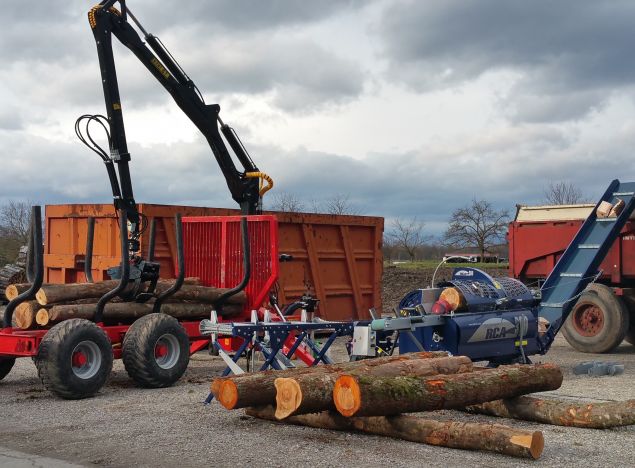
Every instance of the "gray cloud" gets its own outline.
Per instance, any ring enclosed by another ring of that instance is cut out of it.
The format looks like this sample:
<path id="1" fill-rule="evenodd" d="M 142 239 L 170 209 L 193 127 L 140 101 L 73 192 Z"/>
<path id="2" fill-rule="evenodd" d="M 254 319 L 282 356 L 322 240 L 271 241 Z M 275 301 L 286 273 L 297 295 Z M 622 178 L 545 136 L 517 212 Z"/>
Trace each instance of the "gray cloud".
<path id="1" fill-rule="evenodd" d="M 240 93 L 269 95 L 271 104 L 287 112 L 311 113 L 322 107 L 354 99 L 363 91 L 364 75 L 359 64 L 345 60 L 296 33 L 278 34 L 278 29 L 318 21 L 365 2 L 348 1 L 310 2 L 299 1 L 289 2 L 227 1 L 214 2 L 198 1 L 179 2 L 171 13 L 165 8 L 157 9 L 155 2 L 135 2 L 135 12 L 149 29 L 161 35 L 166 32 L 165 42 L 204 93 L 223 94 Z M 76 0 L 61 9 L 45 9 L 28 2 L 10 1 L 4 9 L 0 22 L 3 38 L 0 55 L 4 65 L 0 73 L 0 79 L 14 96 L 24 96 L 35 105 L 102 106 L 99 66 L 94 42 L 86 17 L 89 6 Z M 139 62 L 115 39 L 113 44 L 124 106 L 142 107 L 166 102 L 170 98 Z M 249 33 L 229 31 L 233 28 L 248 29 Z"/>
<path id="2" fill-rule="evenodd" d="M 142 23 L 151 28 L 169 28 L 179 23 L 196 24 L 203 24 L 207 28 L 222 28 L 227 33 L 258 30 L 299 25 L 322 20 L 340 12 L 355 8 L 371 2 L 367 0 L 322 0 L 318 2 L 299 0 L 212 0 L 189 0 L 173 5 L 173 12 L 163 8 L 158 9 L 154 0 L 137 1 L 129 7 Z"/>
<path id="3" fill-rule="evenodd" d="M 508 69 L 522 72 L 522 77 L 510 94 L 530 100 L 539 95 L 542 102 L 530 107 L 525 116 L 522 106 L 516 105 L 515 116 L 518 120 L 561 120 L 583 115 L 593 108 L 601 105 L 613 88 L 630 87 L 635 77 L 635 64 L 630 58 L 632 45 L 635 41 L 635 30 L 632 26 L 635 4 L 628 1 L 605 2 L 570 0 L 556 2 L 513 0 L 507 1 L 485 0 L 481 1 L 434 0 L 425 2 L 403 1 L 390 3 L 379 28 L 385 40 L 384 52 L 390 61 L 390 76 L 420 90 L 451 86 L 472 80 L 488 72 Z"/>
<path id="4" fill-rule="evenodd" d="M 261 93 L 273 92 L 273 104 L 287 112 L 312 112 L 326 105 L 342 102 L 356 98 L 363 90 L 365 78 L 359 64 L 340 58 L 309 41 L 303 40 L 292 41 L 277 37 L 270 38 L 260 34 L 255 34 L 246 39 L 208 41 L 203 48 L 190 52 L 182 63 L 203 92 L 211 89 L 215 94 L 224 92 Z"/>

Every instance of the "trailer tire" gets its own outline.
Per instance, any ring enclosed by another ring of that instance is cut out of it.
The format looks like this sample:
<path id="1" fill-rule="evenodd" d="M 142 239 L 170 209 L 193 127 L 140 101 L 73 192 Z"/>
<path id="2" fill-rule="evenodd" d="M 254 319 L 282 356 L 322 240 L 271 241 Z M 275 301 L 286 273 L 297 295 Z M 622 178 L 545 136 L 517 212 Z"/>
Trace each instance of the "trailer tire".
<path id="1" fill-rule="evenodd" d="M 15 363 L 15 358 L 11 358 L 5 357 L 7 358 L 0 358 L 0 380 L 4 379 L 10 372 Z"/>
<path id="2" fill-rule="evenodd" d="M 161 388 L 170 386 L 180 379 L 189 364 L 189 339 L 185 330 L 175 318 L 161 313 L 152 313 L 135 321 L 125 335 L 122 346 L 122 358 L 127 372 L 132 379 L 139 385 L 146 388 Z"/>
<path id="3" fill-rule="evenodd" d="M 46 388 L 59 397 L 66 399 L 80 399 L 90 397 L 99 391 L 105 383 L 111 372 L 113 360 L 112 344 L 104 331 L 92 322 L 84 319 L 68 319 L 54 326 L 48 331 L 41 341 L 35 361 L 40 379 Z"/>
<path id="4" fill-rule="evenodd" d="M 587 353 L 606 353 L 617 347 L 623 340 L 626 335 L 629 325 L 629 315 L 624 301 L 613 293 L 612 289 L 602 284 L 591 284 L 581 296 L 573 308 L 562 329 L 564 336 L 572 347 L 579 351 Z"/>

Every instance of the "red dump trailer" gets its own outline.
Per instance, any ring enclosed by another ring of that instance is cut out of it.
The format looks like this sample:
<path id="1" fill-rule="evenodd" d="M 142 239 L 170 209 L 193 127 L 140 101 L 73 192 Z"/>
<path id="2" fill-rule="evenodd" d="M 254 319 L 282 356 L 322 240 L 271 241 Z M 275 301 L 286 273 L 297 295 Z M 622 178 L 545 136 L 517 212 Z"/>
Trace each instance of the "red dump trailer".
<path id="1" fill-rule="evenodd" d="M 280 263 L 278 296 L 281 303 L 286 304 L 299 299 L 308 291 L 320 300 L 317 315 L 326 320 L 360 320 L 369 318 L 368 310 L 372 307 L 381 312 L 381 282 L 383 270 L 383 260 L 381 248 L 384 219 L 379 217 L 277 212 L 265 212 L 276 216 L 279 227 L 279 253 L 291 255 L 292 260 Z M 107 278 L 106 270 L 120 262 L 120 247 L 117 215 L 112 204 L 46 205 L 44 265 L 44 283 L 72 283 L 85 281 L 84 267 L 88 218 L 95 218 L 92 276 L 96 282 Z M 166 205 L 139 203 L 138 210 L 150 220 L 156 219 L 155 261 L 161 262 L 161 277 L 173 279 L 176 268 L 176 241 L 174 233 L 174 214 L 179 213 L 183 216 L 224 216 L 240 214 L 236 209 Z M 147 254 L 149 240 L 147 235 L 141 235 L 141 248 L 143 256 Z"/>
<path id="2" fill-rule="evenodd" d="M 580 297 L 563 328 L 563 335 L 573 347 L 581 351 L 598 353 L 607 352 L 619 345 L 624 339 L 635 345 L 635 219 L 632 218 L 626 225 L 601 264 L 601 274 Z M 583 204 L 579 205 L 537 206 L 518 206 L 515 220 L 510 223 L 508 232 L 510 276 L 519 279 L 528 285 L 538 287 L 549 274 L 595 205 Z"/>

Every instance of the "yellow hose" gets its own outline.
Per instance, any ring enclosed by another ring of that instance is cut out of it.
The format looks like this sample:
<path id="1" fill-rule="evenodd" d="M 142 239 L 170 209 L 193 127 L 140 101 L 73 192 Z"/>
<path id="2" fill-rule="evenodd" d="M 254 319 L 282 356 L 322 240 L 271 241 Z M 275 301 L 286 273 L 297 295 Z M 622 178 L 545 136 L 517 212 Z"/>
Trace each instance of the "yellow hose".
<path id="1" fill-rule="evenodd" d="M 260 178 L 260 187 L 259 194 L 261 197 L 268 191 L 273 188 L 274 184 L 273 180 L 270 176 L 263 172 L 249 172 L 244 174 L 246 178 Z M 263 180 L 267 182 L 267 185 L 263 186 Z"/>

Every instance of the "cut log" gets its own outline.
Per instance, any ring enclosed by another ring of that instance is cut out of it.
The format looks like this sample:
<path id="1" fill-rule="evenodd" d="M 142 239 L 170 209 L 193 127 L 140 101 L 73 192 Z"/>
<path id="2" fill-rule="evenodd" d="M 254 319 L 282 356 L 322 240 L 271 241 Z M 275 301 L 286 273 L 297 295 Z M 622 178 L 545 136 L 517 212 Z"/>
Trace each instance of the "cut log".
<path id="1" fill-rule="evenodd" d="M 17 284 L 11 284 L 6 287 L 5 292 L 5 296 L 9 301 L 12 300 L 20 294 L 26 291 L 30 288 L 30 283 L 19 283 Z"/>
<path id="2" fill-rule="evenodd" d="M 536 365 L 511 365 L 469 373 L 428 377 L 386 377 L 343 375 L 338 378 L 333 391 L 333 398 L 337 409 L 343 416 L 380 416 L 443 409 L 461 408 L 470 405 L 500 399 L 510 398 L 539 391 L 555 390 L 561 386 L 563 377 L 560 367 L 550 364 L 538 364 Z"/>
<path id="3" fill-rule="evenodd" d="M 47 308 L 40 308 L 37 312 L 35 318 L 37 325 L 44 327 L 48 325 L 50 320 L 48 310 Z"/>
<path id="4" fill-rule="evenodd" d="M 414 359 L 424 359 L 447 356 L 446 352 L 419 352 L 359 361 L 328 365 L 323 365 L 312 367 L 305 367 L 280 371 L 267 371 L 213 379 L 210 389 L 212 393 L 226 409 L 236 409 L 251 406 L 259 406 L 271 404 L 275 404 L 276 396 L 275 379 L 279 378 L 311 373 L 325 373 L 350 370 L 360 366 L 366 366 L 370 367 L 392 362 Z"/>
<path id="5" fill-rule="evenodd" d="M 102 282 L 92 283 L 47 284 L 44 284 L 36 294 L 36 300 L 42 305 L 65 303 L 81 299 L 99 298 L 116 287 L 120 282 L 117 280 L 107 280 Z M 160 292 L 168 288 L 173 284 L 174 280 L 160 280 L 157 285 L 156 290 Z M 199 282 L 199 278 L 186 278 L 186 283 L 183 287 L 194 285 Z"/>
<path id="6" fill-rule="evenodd" d="M 14 320 L 15 324 L 18 328 L 26 330 L 34 326 L 35 324 L 35 317 L 38 310 L 40 306 L 36 301 L 27 301 L 18 305 L 14 311 Z"/>
<path id="7" fill-rule="evenodd" d="M 153 312 L 153 304 L 129 302 L 121 302 L 119 303 L 108 303 L 104 309 L 103 318 L 107 320 L 129 320 L 138 318 L 149 314 Z M 204 318 L 209 316 L 212 307 L 208 304 L 186 303 L 166 303 L 161 306 L 161 312 L 176 318 L 187 319 L 191 319 Z M 82 318 L 92 320 L 95 314 L 96 304 L 71 304 L 69 305 L 56 305 L 51 307 L 48 312 L 50 321 L 57 322 L 73 318 Z M 239 314 L 242 310 L 242 306 L 236 305 L 229 305 L 224 307 L 223 314 L 227 316 Z"/>
<path id="8" fill-rule="evenodd" d="M 276 389 L 276 418 L 281 419 L 294 415 L 318 412 L 336 409 L 333 400 L 333 388 L 340 373 L 335 372 L 323 374 L 307 374 L 289 378 L 277 378 L 274 382 Z M 428 359 L 420 359 L 392 362 L 376 366 L 363 366 L 347 372 L 354 375 L 379 376 L 383 377 L 400 376 L 428 376 L 440 374 L 451 374 L 469 372 L 473 369 L 472 361 L 465 356 Z"/>
<path id="9" fill-rule="evenodd" d="M 631 425 L 635 425 L 635 399 L 624 401 L 587 403 L 581 402 L 575 402 L 553 399 L 543 399 L 530 396 L 522 396 L 513 399 L 492 401 L 470 406 L 465 409 L 469 412 L 507 418 L 531 421 L 554 425 L 601 429 Z"/>
<path id="10" fill-rule="evenodd" d="M 291 424 L 340 431 L 355 431 L 433 445 L 460 449 L 489 451 L 517 457 L 537 459 L 541 456 L 544 446 L 544 438 L 542 432 L 538 431 L 531 432 L 514 429 L 510 427 L 496 424 L 466 423 L 450 421 L 443 421 L 404 415 L 384 417 L 358 417 L 346 418 L 334 412 L 322 412 L 308 415 L 291 416 L 282 422 Z M 246 415 L 275 422 L 274 410 L 272 406 L 246 409 Z"/>
<path id="11" fill-rule="evenodd" d="M 208 287 L 204 286 L 184 285 L 183 287 L 169 298 L 172 300 L 185 300 L 195 302 L 211 304 L 218 300 L 221 295 L 225 293 L 229 289 Z M 228 304 L 244 304 L 246 301 L 246 293 L 242 291 L 226 299 Z M 157 286 L 157 291 L 161 292 L 164 288 Z"/>
<path id="12" fill-rule="evenodd" d="M 463 309 L 466 305 L 466 301 L 464 296 L 457 288 L 453 287 L 449 287 L 444 289 L 441 293 L 439 297 L 440 300 L 444 300 L 450 304 L 452 312 Z"/>

